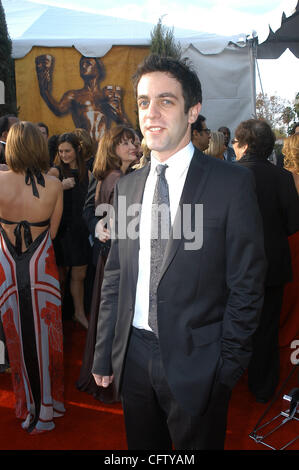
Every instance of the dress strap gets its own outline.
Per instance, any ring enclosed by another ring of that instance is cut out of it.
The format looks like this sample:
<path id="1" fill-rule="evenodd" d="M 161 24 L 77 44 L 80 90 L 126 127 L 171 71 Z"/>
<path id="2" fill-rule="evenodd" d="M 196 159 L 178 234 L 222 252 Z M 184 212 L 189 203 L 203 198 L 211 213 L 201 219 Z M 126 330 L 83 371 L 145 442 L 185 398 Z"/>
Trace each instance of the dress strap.
<path id="1" fill-rule="evenodd" d="M 17 224 L 14 231 L 15 239 L 16 240 L 15 244 L 15 248 L 18 255 L 22 254 L 22 235 L 21 231 L 23 227 L 24 235 L 24 241 L 27 249 L 32 243 L 32 236 L 30 227 L 33 226 L 38 227 L 42 227 L 50 224 L 50 219 L 40 222 L 29 222 L 25 220 L 19 222 L 15 222 L 0 218 L 0 222 L 11 225 Z"/>
<path id="2" fill-rule="evenodd" d="M 39 194 L 35 180 L 34 176 L 35 176 L 38 184 L 44 187 L 45 187 L 45 181 L 43 176 L 40 170 L 36 170 L 36 169 L 33 170 L 27 169 L 25 179 L 25 183 L 28 185 L 32 185 L 33 195 L 38 198 L 39 198 Z"/>

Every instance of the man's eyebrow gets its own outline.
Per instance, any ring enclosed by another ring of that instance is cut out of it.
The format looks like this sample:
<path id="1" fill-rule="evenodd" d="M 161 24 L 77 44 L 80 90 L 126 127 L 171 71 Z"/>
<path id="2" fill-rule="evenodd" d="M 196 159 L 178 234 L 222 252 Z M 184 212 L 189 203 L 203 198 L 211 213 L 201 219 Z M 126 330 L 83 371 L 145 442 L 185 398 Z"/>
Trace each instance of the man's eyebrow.
<path id="1" fill-rule="evenodd" d="M 178 99 L 176 95 L 171 92 L 164 92 L 157 95 L 157 98 L 162 98 L 169 97 L 173 98 L 177 100 Z M 138 101 L 140 99 L 147 99 L 149 98 L 148 95 L 141 95 L 137 96 Z"/>

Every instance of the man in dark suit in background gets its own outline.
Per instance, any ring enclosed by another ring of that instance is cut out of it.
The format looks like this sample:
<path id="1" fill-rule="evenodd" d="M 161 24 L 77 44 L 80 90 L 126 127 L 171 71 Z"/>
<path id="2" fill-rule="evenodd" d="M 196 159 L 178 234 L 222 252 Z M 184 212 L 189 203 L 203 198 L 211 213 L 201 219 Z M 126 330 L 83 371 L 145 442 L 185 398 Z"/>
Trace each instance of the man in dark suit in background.
<path id="1" fill-rule="evenodd" d="M 93 371 L 97 384 L 106 387 L 113 379 L 122 399 L 128 444 L 129 449 L 191 449 L 223 449 L 226 430 L 227 412 L 231 390 L 247 367 L 251 352 L 251 338 L 257 327 L 259 314 L 263 300 L 263 287 L 265 268 L 262 225 L 251 173 L 246 169 L 228 166 L 225 162 L 202 154 L 191 142 L 191 124 L 195 122 L 201 108 L 201 86 L 197 76 L 186 64 L 172 59 L 151 55 L 137 70 L 134 80 L 138 103 L 140 127 L 151 153 L 151 164 L 122 178 L 115 189 L 115 234 L 106 266 L 103 284 Z M 171 231 L 164 230 L 161 238 L 152 232 L 151 216 L 159 192 L 162 222 L 171 221 Z M 167 242 L 162 255 L 164 238 Z"/>
<path id="2" fill-rule="evenodd" d="M 299 230 L 299 200 L 292 173 L 271 163 L 268 159 L 274 147 L 275 141 L 275 136 L 269 124 L 262 120 L 251 119 L 240 123 L 235 132 L 234 147 L 238 165 L 245 167 L 253 173 L 256 183 L 256 191 L 263 222 L 264 240 L 265 251 L 268 264 L 265 281 L 264 303 L 258 328 L 253 338 L 253 352 L 248 369 L 248 380 L 249 388 L 259 402 L 265 403 L 272 398 L 279 382 L 280 369 L 279 352 L 279 324 L 283 298 L 284 285 L 292 279 L 292 267 L 288 237 Z"/>

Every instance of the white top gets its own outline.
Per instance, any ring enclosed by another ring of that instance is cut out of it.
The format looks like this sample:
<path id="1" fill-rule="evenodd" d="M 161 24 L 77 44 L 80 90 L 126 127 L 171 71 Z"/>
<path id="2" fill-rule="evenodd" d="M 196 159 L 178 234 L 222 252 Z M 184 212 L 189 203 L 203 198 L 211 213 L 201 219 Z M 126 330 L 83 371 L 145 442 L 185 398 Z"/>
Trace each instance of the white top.
<path id="1" fill-rule="evenodd" d="M 151 330 L 148 324 L 149 296 L 150 270 L 150 258 L 151 219 L 152 203 L 157 177 L 156 166 L 161 163 L 151 154 L 151 168 L 145 186 L 141 211 L 139 237 L 140 241 L 139 258 L 139 267 L 136 291 L 135 308 L 133 322 L 133 326 L 137 328 Z M 188 170 L 194 151 L 194 145 L 190 142 L 189 144 L 164 162 L 168 167 L 165 174 L 169 189 L 169 194 L 171 218 L 171 223 L 173 224 L 178 207 Z"/>

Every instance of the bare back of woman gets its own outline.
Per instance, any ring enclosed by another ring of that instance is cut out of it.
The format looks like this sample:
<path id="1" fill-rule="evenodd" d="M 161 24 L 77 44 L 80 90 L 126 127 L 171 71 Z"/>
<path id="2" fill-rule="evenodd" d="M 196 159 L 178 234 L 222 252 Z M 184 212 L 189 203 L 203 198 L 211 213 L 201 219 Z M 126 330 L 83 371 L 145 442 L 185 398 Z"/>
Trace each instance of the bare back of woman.
<path id="1" fill-rule="evenodd" d="M 63 382 L 63 343 L 61 313 L 61 293 L 58 272 L 52 240 L 55 236 L 59 226 L 62 212 L 63 200 L 62 186 L 59 179 L 46 175 L 49 164 L 49 157 L 45 141 L 39 129 L 31 122 L 18 122 L 12 126 L 8 134 L 6 152 L 7 168 L 0 172 L 0 271 L 1 275 L 0 290 L 0 319 L 5 338 L 0 338 L 6 345 L 16 404 L 16 417 L 22 419 L 22 427 L 33 434 L 51 430 L 55 427 L 54 418 L 64 415 Z"/>
<path id="2" fill-rule="evenodd" d="M 50 233 L 52 240 L 55 236 L 58 229 L 62 212 L 63 200 L 63 196 L 61 184 L 57 179 L 51 176 L 44 175 L 45 187 L 37 185 L 38 189 L 39 197 L 33 195 L 32 185 L 25 182 L 25 174 L 8 171 L 4 172 L 0 171 L 0 218 L 15 223 L 9 224 L 2 222 L 1 223 L 11 243 L 15 246 L 15 230 L 18 223 L 24 221 L 35 224 L 45 221 L 50 221 L 44 226 L 38 226 L 30 225 L 31 232 L 33 240 L 43 232 L 46 228 L 50 227 Z M 26 250 L 24 238 L 22 235 L 22 251 Z"/>

